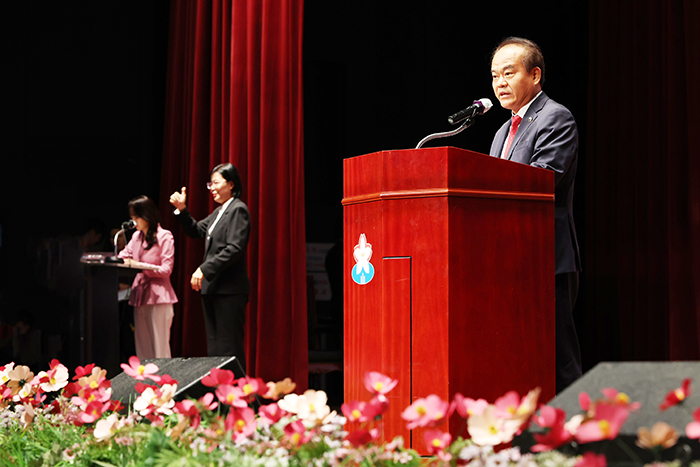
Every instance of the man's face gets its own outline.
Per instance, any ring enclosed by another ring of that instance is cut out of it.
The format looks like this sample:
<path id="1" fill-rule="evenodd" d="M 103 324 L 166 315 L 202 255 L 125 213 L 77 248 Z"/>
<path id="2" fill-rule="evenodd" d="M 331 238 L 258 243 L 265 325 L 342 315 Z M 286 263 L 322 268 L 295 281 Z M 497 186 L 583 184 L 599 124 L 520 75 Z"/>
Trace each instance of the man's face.
<path id="1" fill-rule="evenodd" d="M 522 46 L 511 44 L 503 47 L 496 52 L 493 58 L 491 67 L 492 77 L 492 85 L 495 94 L 503 108 L 508 109 L 515 113 L 537 95 L 541 89 L 540 83 L 541 71 L 537 66 L 528 73 L 522 61 L 524 50 Z"/>

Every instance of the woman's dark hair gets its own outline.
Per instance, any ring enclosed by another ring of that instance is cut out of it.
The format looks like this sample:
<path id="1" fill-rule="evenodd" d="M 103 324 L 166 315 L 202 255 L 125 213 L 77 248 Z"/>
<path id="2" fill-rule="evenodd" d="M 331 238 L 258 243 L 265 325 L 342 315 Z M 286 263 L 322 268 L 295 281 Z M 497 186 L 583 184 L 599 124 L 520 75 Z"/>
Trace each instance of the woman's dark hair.
<path id="1" fill-rule="evenodd" d="M 145 238 L 147 245 L 146 250 L 150 249 L 153 245 L 157 244 L 157 229 L 160 222 L 160 215 L 158 209 L 153 201 L 146 196 L 138 196 L 130 201 L 128 205 L 130 213 L 133 216 L 139 217 L 145 220 L 148 224 L 148 231 L 146 234 Z"/>
<path id="2" fill-rule="evenodd" d="M 236 167 L 230 163 L 225 163 L 216 166 L 212 170 L 210 174 L 210 178 L 214 173 L 219 173 L 225 180 L 229 182 L 233 182 L 234 186 L 232 192 L 232 196 L 236 198 L 240 198 L 243 190 L 240 176 L 238 171 Z"/>

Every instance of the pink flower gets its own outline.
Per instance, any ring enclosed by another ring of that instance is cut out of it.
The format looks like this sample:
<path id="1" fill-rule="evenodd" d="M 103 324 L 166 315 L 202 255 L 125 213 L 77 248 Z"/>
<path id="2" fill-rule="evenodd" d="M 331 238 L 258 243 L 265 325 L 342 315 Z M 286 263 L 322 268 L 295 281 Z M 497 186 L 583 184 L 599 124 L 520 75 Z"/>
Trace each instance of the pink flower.
<path id="1" fill-rule="evenodd" d="M 691 378 L 687 378 L 683 380 L 681 387 L 671 391 L 667 394 L 664 401 L 660 404 L 659 409 L 660 411 L 664 411 L 670 407 L 676 405 L 680 403 L 692 393 L 691 386 Z"/>
<path id="2" fill-rule="evenodd" d="M 235 376 L 233 372 L 229 370 L 224 370 L 217 368 L 212 368 L 209 374 L 203 377 L 201 381 L 203 385 L 210 387 L 216 387 L 222 384 L 233 385 L 235 380 Z"/>
<path id="3" fill-rule="evenodd" d="M 606 458 L 604 454 L 597 455 L 592 452 L 586 452 L 581 458 L 575 465 L 574 467 L 607 467 L 607 463 Z"/>
<path id="4" fill-rule="evenodd" d="M 189 425 L 194 428 L 200 427 L 201 419 L 201 414 L 200 409 L 211 411 L 218 407 L 218 402 L 212 402 L 214 397 L 213 393 L 207 393 L 197 401 L 187 400 L 175 403 L 173 410 L 176 413 L 180 414 L 189 419 Z"/>
<path id="5" fill-rule="evenodd" d="M 540 410 L 540 415 L 533 418 L 534 422 L 548 430 L 543 434 L 532 433 L 537 444 L 530 449 L 534 452 L 541 452 L 554 449 L 564 444 L 570 443 L 573 439 L 573 435 L 565 427 L 566 417 L 565 410 L 549 406 L 543 406 Z"/>
<path id="6" fill-rule="evenodd" d="M 452 438 L 449 432 L 444 432 L 440 430 L 426 430 L 424 434 L 424 440 L 427 450 L 428 454 L 435 455 L 445 450 L 450 445 Z"/>
<path id="7" fill-rule="evenodd" d="M 262 379 L 258 378 L 242 377 L 234 383 L 240 388 L 243 393 L 245 398 L 250 402 L 254 399 L 256 395 L 262 396 L 266 394 L 269 390 L 269 389 Z"/>
<path id="8" fill-rule="evenodd" d="M 248 407 L 235 407 L 234 405 L 226 419 L 225 426 L 227 430 L 233 430 L 233 439 L 236 443 L 244 440 L 251 436 L 255 431 L 257 427 L 254 410 Z"/>
<path id="9" fill-rule="evenodd" d="M 628 408 L 630 411 L 634 411 L 641 407 L 641 404 L 638 402 L 631 403 L 628 395 L 624 393 L 620 392 L 613 388 L 607 388 L 600 391 L 606 397 L 608 401 L 613 402 Z"/>
<path id="10" fill-rule="evenodd" d="M 227 384 L 220 384 L 216 390 L 216 395 L 220 402 L 224 404 L 233 406 L 242 407 L 246 407 L 247 403 L 244 399 L 245 395 L 239 387 Z"/>
<path id="11" fill-rule="evenodd" d="M 194 428 L 198 427 L 201 420 L 201 416 L 199 411 L 196 406 L 194 401 L 188 399 L 180 402 L 176 402 L 173 409 L 174 413 L 180 414 L 190 419 L 190 425 Z"/>
<path id="12" fill-rule="evenodd" d="M 367 404 L 366 402 L 356 401 L 352 401 L 347 403 L 342 403 L 341 410 L 349 422 L 353 422 L 358 421 L 363 422 L 368 420 L 363 415 L 363 413 Z"/>
<path id="13" fill-rule="evenodd" d="M 503 419 L 504 423 L 508 425 L 506 431 L 515 430 L 515 434 L 520 434 L 531 418 L 537 409 L 537 403 L 541 389 L 537 387 L 521 399 L 516 391 L 510 391 L 503 396 L 497 399 L 494 404 L 494 415 L 499 418 Z"/>
<path id="14" fill-rule="evenodd" d="M 156 382 L 160 382 L 160 376 L 157 375 L 158 368 L 154 363 L 149 363 L 144 366 L 141 363 L 138 357 L 134 356 L 129 358 L 129 365 L 123 363 L 120 365 L 125 373 L 137 380 L 144 380 L 147 378 Z"/>
<path id="15" fill-rule="evenodd" d="M 517 409 L 520 404 L 520 398 L 516 391 L 508 391 L 505 395 L 500 397 L 496 400 L 494 404 L 495 408 L 495 413 L 498 417 L 503 418 L 507 418 L 511 417 L 515 413 Z"/>
<path id="16" fill-rule="evenodd" d="M 693 412 L 693 417 L 694 421 L 689 423 L 686 428 L 686 434 L 688 438 L 695 439 L 700 439 L 700 407 Z"/>
<path id="17" fill-rule="evenodd" d="M 473 414 L 481 414 L 488 405 L 487 401 L 483 399 L 474 400 L 474 399 L 464 397 L 461 393 L 456 393 L 454 400 L 456 411 L 461 417 L 466 419 Z"/>
<path id="18" fill-rule="evenodd" d="M 367 390 L 374 394 L 385 394 L 392 390 L 397 384 L 399 380 L 394 380 L 389 377 L 378 372 L 369 372 L 365 374 L 364 383 Z"/>
<path id="19" fill-rule="evenodd" d="M 594 412 L 590 420 L 585 421 L 578 427 L 575 437 L 581 443 L 585 443 L 603 440 L 604 439 L 614 439 L 618 434 L 620 429 L 627 419 L 630 412 L 627 407 L 607 401 L 595 404 Z"/>
<path id="20" fill-rule="evenodd" d="M 307 431 L 301 419 L 295 421 L 290 423 L 285 426 L 284 432 L 290 442 L 294 447 L 298 447 L 308 442 L 312 438 L 312 433 Z"/>
<path id="21" fill-rule="evenodd" d="M 442 400 L 439 396 L 433 394 L 424 398 L 420 398 L 415 401 L 401 413 L 402 418 L 408 422 L 407 429 L 412 430 L 417 427 L 433 427 L 437 426 L 447 419 L 451 413 L 452 409 L 451 404 Z"/>
<path id="22" fill-rule="evenodd" d="M 260 406 L 259 413 L 259 418 L 262 424 L 271 425 L 277 423 L 283 417 L 287 414 L 283 409 L 282 410 L 276 402 L 271 404 Z"/>
<path id="23" fill-rule="evenodd" d="M 198 401 L 202 406 L 205 410 L 212 411 L 218 407 L 218 402 L 214 401 L 214 394 L 210 393 L 206 393 L 205 395 L 201 397 Z"/>

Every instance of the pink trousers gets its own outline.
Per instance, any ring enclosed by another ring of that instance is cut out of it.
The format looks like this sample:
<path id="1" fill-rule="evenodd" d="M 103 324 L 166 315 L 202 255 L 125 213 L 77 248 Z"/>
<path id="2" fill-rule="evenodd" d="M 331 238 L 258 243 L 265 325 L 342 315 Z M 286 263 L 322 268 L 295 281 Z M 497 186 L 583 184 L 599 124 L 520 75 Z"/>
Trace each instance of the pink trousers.
<path id="1" fill-rule="evenodd" d="M 158 304 L 156 305 L 145 305 L 134 308 L 135 341 L 136 353 L 139 359 L 166 358 L 170 358 L 171 354 L 169 338 L 170 338 L 170 329 L 172 322 L 174 313 L 172 304 Z"/>

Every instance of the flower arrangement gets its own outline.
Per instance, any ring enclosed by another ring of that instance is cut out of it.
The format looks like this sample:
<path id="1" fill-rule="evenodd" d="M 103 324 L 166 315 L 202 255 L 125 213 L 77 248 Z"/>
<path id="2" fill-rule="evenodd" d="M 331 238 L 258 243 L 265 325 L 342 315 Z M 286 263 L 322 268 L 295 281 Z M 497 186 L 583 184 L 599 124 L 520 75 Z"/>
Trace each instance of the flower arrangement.
<path id="1" fill-rule="evenodd" d="M 612 388 L 603 391 L 604 399 L 593 401 L 586 393 L 580 396 L 582 411 L 567 421 L 562 409 L 539 405 L 539 388 L 522 397 L 511 391 L 491 403 L 482 399 L 473 400 L 457 393 L 453 401 L 444 401 L 434 394 L 416 400 L 401 413 L 409 429 L 424 428 L 424 441 L 429 457 L 422 457 L 415 451 L 405 447 L 400 437 L 381 443 L 382 416 L 390 405 L 386 396 L 398 382 L 378 372 L 368 372 L 363 381 L 372 398 L 368 401 L 349 401 L 341 406 L 342 415 L 330 410 L 325 392 L 310 390 L 295 395 L 293 381 L 267 382 L 252 377 L 235 378 L 231 371 L 214 368 L 201 382 L 213 390 L 199 399 L 175 400 L 178 382 L 167 375 L 159 375 L 156 364 L 143 364 L 134 356 L 121 368 L 135 380 L 138 396 L 128 408 L 111 399 L 111 386 L 105 371 L 94 365 L 76 368 L 72 379 L 66 367 L 54 359 L 49 370 L 34 375 L 28 367 L 11 363 L 0 368 L 0 465 L 27 466 L 211 466 L 230 465 L 253 466 L 473 466 L 548 466 L 603 467 L 608 465 L 605 454 L 590 452 L 572 456 L 557 451 L 563 446 L 615 439 L 630 412 L 640 406 Z M 666 424 L 639 431 L 638 445 L 655 453 L 676 444 L 679 434 Z M 539 428 L 531 452 L 523 453 L 509 443 L 533 424 Z M 662 401 L 661 410 L 683 403 L 692 390 L 689 379 Z M 455 413 L 464 420 L 467 436 L 455 438 L 439 427 Z M 696 409 L 685 431 L 689 439 L 700 439 L 700 409 Z M 640 459 L 632 459 L 631 465 L 644 465 Z M 700 466 L 698 461 L 684 465 Z"/>

